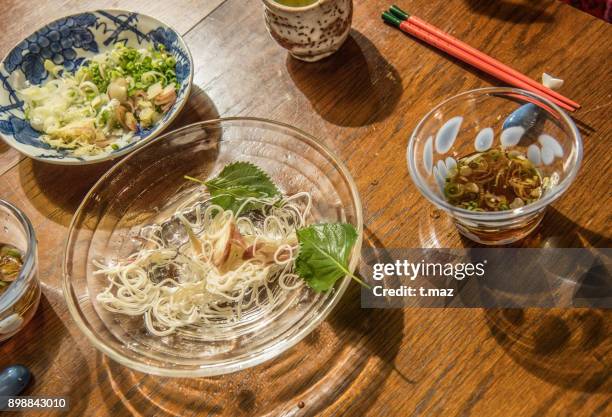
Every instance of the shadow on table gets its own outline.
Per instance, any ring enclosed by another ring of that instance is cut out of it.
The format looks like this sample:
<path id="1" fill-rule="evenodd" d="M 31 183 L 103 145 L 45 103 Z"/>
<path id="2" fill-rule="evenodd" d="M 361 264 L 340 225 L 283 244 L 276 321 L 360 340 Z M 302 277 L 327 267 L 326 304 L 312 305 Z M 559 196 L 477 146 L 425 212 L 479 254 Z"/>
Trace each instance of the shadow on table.
<path id="1" fill-rule="evenodd" d="M 507 309 L 485 310 L 485 317 L 492 334 L 503 349 L 520 365 L 539 378 L 564 388 L 587 392 L 612 392 L 612 384 L 610 364 L 612 360 L 612 309 L 532 309 Z M 514 245 L 518 247 L 610 247 L 610 238 L 580 226 L 552 207 L 549 207 L 541 225 L 532 235 Z"/>
<path id="2" fill-rule="evenodd" d="M 491 17 L 499 20 L 512 22 L 529 24 L 537 22 L 550 22 L 554 20 L 553 16 L 546 10 L 546 6 L 538 3 L 537 1 L 525 0 L 499 0 L 493 2 L 489 0 L 464 0 L 472 11 L 478 14 Z"/>
<path id="3" fill-rule="evenodd" d="M 188 101 L 184 108 L 179 115 L 170 125 L 165 131 L 168 132 L 192 123 L 214 119 L 218 119 L 220 116 L 215 104 L 212 100 L 199 86 L 194 84 Z"/>
<path id="4" fill-rule="evenodd" d="M 500 246 L 489 246 L 476 243 L 461 235 L 461 240 L 464 247 L 495 247 L 538 248 L 543 247 L 566 248 L 574 248 L 589 247 L 604 248 L 612 246 L 612 238 L 583 227 L 574 222 L 556 209 L 552 207 L 548 207 L 541 224 L 529 235 L 523 239 L 508 245 Z"/>
<path id="5" fill-rule="evenodd" d="M 20 181 L 26 195 L 34 206 L 42 215 L 59 224 L 68 226 L 76 209 L 89 190 L 101 176 L 120 159 L 90 165 L 74 166 L 64 166 L 45 163 L 31 159 L 24 160 L 19 166 Z M 219 114 L 213 102 L 198 86 L 194 85 L 188 101 L 181 113 L 165 132 L 168 132 L 184 125 L 198 121 L 218 118 Z"/>
<path id="6" fill-rule="evenodd" d="M 543 380 L 568 389 L 587 392 L 612 392 L 612 375 L 610 367 L 612 360 L 612 310 L 608 309 L 583 308 L 561 309 L 517 308 L 513 309 L 492 309 L 484 311 L 487 324 L 499 345 L 521 366 L 534 375 Z M 536 231 L 525 239 L 508 246 L 519 247 L 595 247 L 603 248 L 610 247 L 610 238 L 580 226 L 552 207 L 549 207 L 541 224 Z M 581 290 L 588 291 L 587 285 L 576 290 L 577 295 Z M 466 239 L 466 246 L 475 246 L 472 242 Z M 602 272 L 592 271 L 596 275 Z"/>
<path id="7" fill-rule="evenodd" d="M 548 207 L 541 225 L 538 229 L 536 238 L 541 242 L 541 246 L 554 247 L 596 247 L 603 248 L 612 246 L 612 239 L 611 237 L 586 228 L 579 225 L 553 207 Z"/>
<path id="8" fill-rule="evenodd" d="M 612 309 L 533 309 L 505 309 L 485 310 L 485 317 L 492 334 L 501 347 L 521 366 L 529 372 L 541 379 L 559 386 L 576 391 L 612 393 L 612 376 L 610 365 L 612 358 Z"/>
<path id="9" fill-rule="evenodd" d="M 11 148 L 10 146 L 3 141 L 0 141 L 0 154 L 2 154 L 9 151 Z"/>
<path id="10" fill-rule="evenodd" d="M 76 209 L 89 190 L 102 175 L 113 165 L 115 161 L 107 161 L 92 165 L 76 166 L 64 166 L 54 165 L 26 158 L 19 166 L 19 174 L 22 188 L 33 206 L 45 217 L 61 225 L 68 226 Z"/>
<path id="11" fill-rule="evenodd" d="M 311 103 L 316 112 L 329 122 L 342 126 L 362 126 L 383 120 L 389 116 L 398 102 L 402 92 L 401 79 L 399 73 L 380 53 L 371 41 L 353 28 L 345 43 L 338 52 L 321 61 L 313 63 L 302 62 L 288 55 L 286 63 L 289 74 L 297 87 L 301 90 Z"/>
<path id="12" fill-rule="evenodd" d="M 352 282 L 339 304 L 327 319 L 302 341 L 276 358 L 258 366 L 236 373 L 212 378 L 173 379 L 144 375 L 117 364 L 98 354 L 100 373 L 98 383 L 104 395 L 106 411 L 113 416 L 126 414 L 168 416 L 212 415 L 217 416 L 246 416 L 281 415 L 304 416 L 318 415 L 324 410 L 331 410 L 331 414 L 342 415 L 344 407 L 350 406 L 365 413 L 374 402 L 383 388 L 385 379 L 395 369 L 394 360 L 400 348 L 403 335 L 403 310 L 360 309 L 360 288 Z M 381 248 L 374 235 L 366 233 L 366 243 Z"/>
<path id="13" fill-rule="evenodd" d="M 90 390 L 90 375 L 87 363 L 84 357 L 77 348 L 73 347 L 68 352 L 62 349 L 62 343 L 71 338 L 68 330 L 47 299 L 43 293 L 38 309 L 31 320 L 19 333 L 10 339 L 0 344 L 0 353 L 3 365 L 20 364 L 27 366 L 32 371 L 33 379 L 22 395 L 32 395 L 63 396 L 68 397 L 70 415 L 82 416 L 87 408 L 87 396 Z M 44 383 L 44 390 L 40 391 L 40 385 Z M 76 378 L 71 377 L 76 374 Z"/>
<path id="14" fill-rule="evenodd" d="M 612 360 L 612 309 L 583 308 L 561 309 L 518 308 L 508 309 L 483 309 L 485 320 L 496 341 L 518 364 L 537 377 L 550 383 L 569 389 L 586 392 L 612 392 L 612 373 L 610 367 Z M 527 238 L 506 247 L 596 247 L 603 248 L 610 247 L 610 238 L 578 225 L 554 208 L 549 207 L 541 226 Z M 440 237 L 443 241 L 434 247 L 444 247 L 445 240 L 442 231 L 452 229 L 452 221 L 443 214 L 444 218 L 436 217 L 436 221 L 424 222 L 422 242 L 437 242 Z M 593 264 L 592 269 L 573 295 L 579 298 L 581 293 L 588 292 L 591 285 L 600 283 L 601 274 L 606 272 L 601 270 L 600 264 Z M 461 242 L 464 247 L 483 247 L 463 237 Z M 597 296 L 604 295 L 598 290 Z"/>
<path id="15" fill-rule="evenodd" d="M 584 116 L 580 114 L 577 116 L 572 117 L 573 122 L 574 121 L 580 132 L 583 140 L 590 138 L 593 134 L 597 132 L 596 129 L 587 123 L 579 119 L 579 117 L 583 117 Z"/>

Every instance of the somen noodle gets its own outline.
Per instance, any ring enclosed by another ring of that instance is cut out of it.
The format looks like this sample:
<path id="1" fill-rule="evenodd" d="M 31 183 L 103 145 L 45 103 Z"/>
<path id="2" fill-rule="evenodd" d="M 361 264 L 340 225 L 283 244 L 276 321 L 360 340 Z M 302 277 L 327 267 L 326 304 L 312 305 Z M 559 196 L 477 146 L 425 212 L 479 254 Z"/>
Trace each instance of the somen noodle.
<path id="1" fill-rule="evenodd" d="M 260 198 L 247 198 L 238 211 L 226 210 L 212 202 L 210 197 L 186 207 L 179 208 L 167 223 L 148 226 L 142 229 L 140 234 L 144 244 L 141 249 L 115 265 L 107 265 L 96 261 L 98 269 L 94 274 L 107 276 L 109 284 L 97 297 L 97 301 L 108 311 L 133 316 L 143 316 L 146 329 L 153 334 L 160 336 L 169 335 L 181 328 L 228 324 L 240 320 L 244 312 L 254 308 L 266 312 L 278 307 L 287 294 L 302 286 L 304 282 L 293 270 L 299 247 L 295 231 L 307 224 L 312 203 L 310 193 L 303 192 L 288 197 Z M 255 211 L 243 210 L 254 203 L 261 207 Z M 168 225 L 172 226 L 177 233 L 167 233 Z"/>

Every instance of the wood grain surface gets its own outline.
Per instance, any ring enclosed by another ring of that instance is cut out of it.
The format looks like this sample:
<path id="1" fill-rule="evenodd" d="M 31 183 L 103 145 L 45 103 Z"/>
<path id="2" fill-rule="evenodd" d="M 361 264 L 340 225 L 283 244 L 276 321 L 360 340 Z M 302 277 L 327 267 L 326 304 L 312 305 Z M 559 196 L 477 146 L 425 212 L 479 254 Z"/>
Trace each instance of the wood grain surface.
<path id="1" fill-rule="evenodd" d="M 149 376 L 124 368 L 94 350 L 71 321 L 60 289 L 62 250 L 71 217 L 88 189 L 111 164 L 82 167 L 58 167 L 23 158 L 0 143 L 0 198 L 8 199 L 27 213 L 37 231 L 43 299 L 34 320 L 16 337 L 0 345 L 0 366 L 21 362 L 31 368 L 36 378 L 27 395 L 66 395 L 71 401 L 69 415 L 216 416 L 606 416 L 612 414 L 611 310 L 360 309 L 359 289 L 353 285 L 328 319 L 304 341 L 280 357 L 252 369 L 219 378 L 172 379 Z M 0 54 L 43 22 L 78 9 L 120 7 L 143 11 L 179 28 L 192 51 L 196 67 L 192 97 L 173 127 L 220 116 L 259 116 L 292 124 L 320 138 L 344 159 L 358 184 L 364 207 L 367 245 L 378 247 L 458 247 L 467 245 L 445 216 L 433 210 L 409 179 L 405 159 L 406 140 L 420 118 L 439 101 L 469 89 L 499 84 L 494 80 L 381 23 L 379 13 L 389 5 L 387 1 L 356 0 L 352 33 L 340 52 L 315 65 L 295 61 L 271 39 L 264 25 L 260 1 L 226 0 L 218 7 L 209 1 L 50 1 L 34 7 L 32 2 L 2 1 Z M 569 192 L 549 209 L 540 228 L 521 246 L 610 247 L 610 158 L 612 86 L 612 26 L 556 1 L 397 0 L 403 8 L 536 79 L 545 71 L 567 80 L 561 93 L 583 104 L 574 115 L 585 143 L 583 167 Z"/>

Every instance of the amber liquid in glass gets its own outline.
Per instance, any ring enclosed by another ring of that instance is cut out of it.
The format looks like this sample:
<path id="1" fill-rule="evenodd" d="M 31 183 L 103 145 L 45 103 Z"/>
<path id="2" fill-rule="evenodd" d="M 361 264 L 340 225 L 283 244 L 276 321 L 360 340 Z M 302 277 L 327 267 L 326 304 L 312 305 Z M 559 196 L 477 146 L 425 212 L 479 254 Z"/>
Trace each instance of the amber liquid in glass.
<path id="1" fill-rule="evenodd" d="M 449 171 L 445 186 L 444 193 L 448 202 L 458 207 L 472 211 L 489 212 L 496 212 L 515 209 L 534 202 L 541 198 L 542 193 L 548 181 L 522 153 L 515 151 L 508 152 L 502 149 L 492 149 L 485 152 L 476 152 L 458 159 L 457 166 Z M 463 234 L 474 240 L 487 244 L 494 243 L 505 244 L 526 236 L 540 223 L 544 212 L 539 211 L 509 226 L 506 222 L 497 227 L 489 223 L 480 225 L 478 221 L 468 222 L 457 222 L 457 226 Z"/>
<path id="2" fill-rule="evenodd" d="M 13 335 L 27 324 L 34 314 L 38 305 L 40 298 L 40 288 L 36 279 L 32 279 L 25 290 L 14 303 L 0 314 L 0 319 L 7 328 L 5 332 L 0 332 L 0 341 L 5 340 Z M 0 295 L 7 291 L 9 287 L 17 277 L 22 266 L 22 256 L 20 251 L 12 245 L 0 243 Z M 18 327 L 13 328 L 13 325 Z"/>

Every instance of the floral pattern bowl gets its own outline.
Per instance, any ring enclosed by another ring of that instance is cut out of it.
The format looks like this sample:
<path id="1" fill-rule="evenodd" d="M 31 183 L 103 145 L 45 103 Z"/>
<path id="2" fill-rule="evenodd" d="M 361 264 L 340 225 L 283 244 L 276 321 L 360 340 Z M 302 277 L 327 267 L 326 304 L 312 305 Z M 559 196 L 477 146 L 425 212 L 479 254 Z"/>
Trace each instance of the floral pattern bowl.
<path id="1" fill-rule="evenodd" d="M 193 76 L 193 62 L 190 52 L 180 35 L 172 28 L 154 18 L 137 13 L 120 10 L 99 10 L 68 16 L 47 24 L 16 45 L 0 63 L 0 136 L 6 143 L 27 156 L 45 162 L 68 165 L 81 165 L 113 159 L 135 150 L 151 140 L 165 129 L 184 107 L 190 92 Z M 162 45 L 175 57 L 177 81 L 180 85 L 174 105 L 155 125 L 146 129 L 139 129 L 130 143 L 110 152 L 88 155 L 74 156 L 71 150 L 53 148 L 39 138 L 41 133 L 31 127 L 24 114 L 24 104 L 16 92 L 28 84 L 36 85 L 45 81 L 49 75 L 43 66 L 46 58 L 72 72 L 87 58 L 113 48 L 116 43 L 138 48 Z"/>

